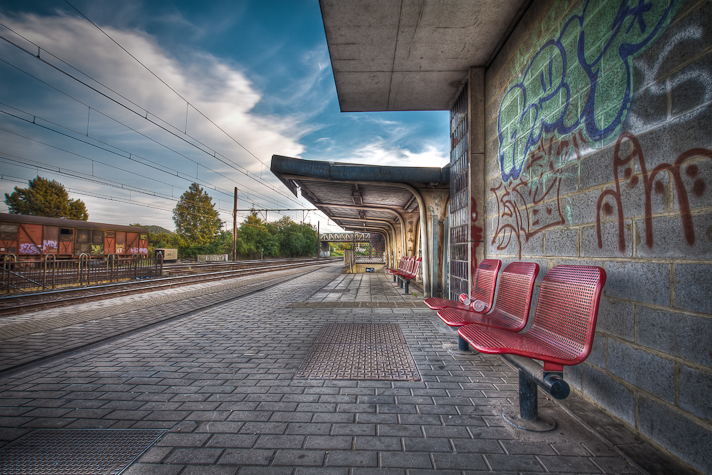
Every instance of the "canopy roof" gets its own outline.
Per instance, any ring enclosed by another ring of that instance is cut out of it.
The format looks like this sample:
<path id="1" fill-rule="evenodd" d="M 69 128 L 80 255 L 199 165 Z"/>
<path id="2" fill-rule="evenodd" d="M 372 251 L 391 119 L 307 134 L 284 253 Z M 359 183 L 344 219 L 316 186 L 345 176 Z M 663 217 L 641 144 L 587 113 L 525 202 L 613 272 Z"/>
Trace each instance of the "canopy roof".
<path id="1" fill-rule="evenodd" d="M 447 110 L 467 78 L 469 68 L 489 65 L 498 52 L 532 0 L 319 0 L 341 112 L 366 111 Z"/>
<path id="2" fill-rule="evenodd" d="M 416 212 L 419 208 L 418 201 L 410 189 L 437 188 L 449 188 L 449 167 L 442 168 L 432 167 L 400 167 L 365 165 L 304 160 L 295 158 L 273 155 L 270 169 L 297 197 L 297 188 L 301 189 L 301 195 L 346 230 L 369 231 L 387 230 L 405 213 Z"/>

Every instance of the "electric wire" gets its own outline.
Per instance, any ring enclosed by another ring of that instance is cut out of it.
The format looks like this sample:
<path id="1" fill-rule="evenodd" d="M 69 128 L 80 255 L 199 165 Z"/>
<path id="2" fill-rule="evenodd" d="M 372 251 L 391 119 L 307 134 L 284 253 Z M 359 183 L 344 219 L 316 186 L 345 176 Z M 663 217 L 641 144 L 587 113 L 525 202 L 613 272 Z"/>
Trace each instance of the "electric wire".
<path id="1" fill-rule="evenodd" d="M 38 48 L 38 53 L 37 55 L 3 36 L 0 36 L 3 40 L 74 80 L 96 92 L 106 98 L 153 124 L 163 130 L 185 142 L 237 171 L 269 188 L 284 197 L 301 205 L 302 204 L 275 188 L 266 181 L 254 174 L 250 174 L 248 170 L 222 154 L 217 152 L 207 145 L 201 142 L 187 133 L 187 131 L 182 132 L 167 121 L 161 118 L 147 109 L 126 98 L 112 89 L 80 70 L 70 65 L 53 54 L 48 52 L 52 56 L 56 58 L 84 75 L 128 101 L 145 112 L 145 115 L 141 114 L 112 97 L 70 74 L 47 61 L 38 54 L 40 50 L 48 51 L 1 23 L 0 25 L 29 42 Z M 89 108 L 98 112 L 110 119 L 120 123 L 120 122 L 53 86 L 16 66 L 4 60 L 0 59 L 7 64 L 65 95 L 73 99 Z M 149 114 L 172 128 L 202 145 L 211 150 L 206 150 L 198 146 L 149 118 Z M 193 105 L 189 103 L 187 104 L 198 112 L 216 127 L 243 148 L 245 147 L 238 142 Z M 262 161 L 258 159 L 262 165 L 267 166 Z M 254 156 L 249 150 L 245 149 L 249 153 Z M 230 163 L 225 162 L 223 158 L 230 162 Z M 124 124 L 120 124 L 129 127 Z"/>
<path id="2" fill-rule="evenodd" d="M 144 160 L 151 161 L 140 156 L 104 141 L 91 137 L 86 137 L 95 141 L 116 149 L 130 156 L 123 155 L 117 152 L 62 132 L 41 124 L 36 121 L 38 119 L 61 128 L 83 136 L 80 132 L 52 121 L 48 120 L 7 104 L 0 102 L 0 104 L 33 117 L 32 121 L 26 118 L 1 110 L 0 113 L 53 132 L 118 156 L 140 163 L 141 162 L 130 157 L 138 157 Z M 281 205 L 283 204 L 249 188 L 234 180 L 218 172 L 205 168 L 239 185 L 241 189 L 246 189 L 255 195 L 262 196 L 264 200 L 269 201 Z M 169 168 L 159 164 L 157 165 L 167 168 Z M 249 196 L 249 192 L 244 194 Z"/>
<path id="3" fill-rule="evenodd" d="M 261 163 L 266 166 L 266 164 L 258 157 L 216 124 L 204 114 L 194 106 L 186 99 L 149 68 L 134 56 L 125 48 L 95 23 L 80 11 L 67 0 L 64 1 L 84 18 L 94 26 L 125 52 L 130 56 L 156 78 L 190 106 L 199 113 L 232 140 Z"/>
<path id="4" fill-rule="evenodd" d="M 76 98 L 54 86 L 26 71 L 1 58 L 0 61 L 27 75 L 88 108 L 119 124 L 170 151 L 198 165 L 239 185 L 241 188 L 250 190 L 255 194 L 266 197 L 267 196 L 221 173 L 214 170 L 166 145 L 159 141 L 150 137 L 95 108 Z M 99 142 L 105 143 L 93 137 L 89 137 L 88 133 L 85 135 L 80 132 L 45 119 L 41 119 L 48 122 L 71 131 L 88 137 Z M 29 115 L 34 115 L 4 103 L 0 103 L 1 104 Z M 247 174 L 218 158 L 219 161 L 242 173 L 247 176 Z M 195 147 L 211 156 L 217 158 L 199 147 Z M 196 146 L 183 138 L 177 137 L 191 145 Z M 302 205 L 299 202 L 287 196 L 290 200 Z M 166 129 L 158 124 L 155 125 L 166 131 Z M 167 131 L 173 135 L 178 136 L 174 133 Z M 278 192 L 279 195 L 286 196 L 283 194 Z M 148 119 L 152 123 L 156 123 Z"/>

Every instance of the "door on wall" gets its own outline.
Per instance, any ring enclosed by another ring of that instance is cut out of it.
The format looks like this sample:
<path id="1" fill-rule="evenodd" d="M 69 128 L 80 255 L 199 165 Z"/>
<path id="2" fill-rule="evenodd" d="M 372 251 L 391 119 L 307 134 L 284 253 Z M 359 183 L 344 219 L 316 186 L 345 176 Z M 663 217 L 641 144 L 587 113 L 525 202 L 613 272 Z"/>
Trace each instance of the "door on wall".
<path id="1" fill-rule="evenodd" d="M 139 254 L 139 234 L 135 233 L 127 232 L 126 235 L 126 244 L 127 254 Z"/>
<path id="2" fill-rule="evenodd" d="M 91 254 L 91 230 L 85 229 L 76 229 L 76 237 L 75 252 L 77 255 L 84 254 Z"/>
<path id="3" fill-rule="evenodd" d="M 59 228 L 55 226 L 44 226 L 43 233 L 42 250 L 44 254 L 58 254 Z"/>
<path id="4" fill-rule="evenodd" d="M 19 254 L 24 255 L 40 255 L 42 247 L 42 225 L 26 224 L 19 224 L 18 234 L 19 250 Z"/>
<path id="5" fill-rule="evenodd" d="M 115 252 L 120 255 L 126 254 L 126 232 L 119 232 L 121 231 L 115 233 Z"/>
<path id="6" fill-rule="evenodd" d="M 99 256 L 104 254 L 104 237 L 105 233 L 102 231 L 92 230 L 91 256 Z"/>
<path id="7" fill-rule="evenodd" d="M 116 252 L 116 233 L 113 231 L 108 231 L 105 233 L 104 244 L 104 250 L 105 254 L 112 254 Z"/>
<path id="8" fill-rule="evenodd" d="M 74 242 L 75 232 L 74 228 L 59 228 L 59 234 L 58 243 L 59 247 L 58 252 L 61 255 L 71 255 L 74 250 Z"/>

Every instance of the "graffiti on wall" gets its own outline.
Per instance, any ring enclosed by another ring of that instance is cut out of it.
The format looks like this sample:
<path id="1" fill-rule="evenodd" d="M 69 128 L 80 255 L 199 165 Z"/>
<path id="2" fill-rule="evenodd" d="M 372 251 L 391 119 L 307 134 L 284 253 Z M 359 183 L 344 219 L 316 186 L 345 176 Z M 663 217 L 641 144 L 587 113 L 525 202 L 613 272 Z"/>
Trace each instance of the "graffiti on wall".
<path id="1" fill-rule="evenodd" d="M 532 237 L 545 230 L 566 223 L 565 211 L 560 198 L 562 180 L 566 177 L 565 166 L 573 161 L 578 161 L 581 157 L 581 151 L 587 142 L 582 132 L 579 131 L 568 138 L 558 141 L 554 135 L 541 138 L 539 143 L 531 152 L 525 168 L 518 178 L 507 182 L 500 180 L 490 189 L 497 202 L 497 219 L 492 243 L 499 250 L 503 250 L 515 241 L 521 258 L 522 238 L 526 243 Z"/>
<path id="2" fill-rule="evenodd" d="M 581 130 L 591 143 L 600 146 L 608 144 L 620 133 L 631 103 L 632 85 L 632 60 L 652 44 L 666 28 L 680 3 L 673 0 L 584 0 L 573 15 L 566 20 L 557 37 L 547 40 L 519 70 L 524 70 L 521 81 L 509 87 L 502 100 L 498 115 L 499 161 L 502 180 L 517 179 L 521 173 L 527 156 L 546 134 L 557 134 L 560 138 Z"/>
<path id="3" fill-rule="evenodd" d="M 644 201 L 645 243 L 648 247 L 652 247 L 654 243 L 652 216 L 652 194 L 664 195 L 666 187 L 663 181 L 666 175 L 672 181 L 678 202 L 678 209 L 686 242 L 694 246 L 696 238 L 693 225 L 687 190 L 683 180 L 683 173 L 692 181 L 692 195 L 700 198 L 705 192 L 706 184 L 703 178 L 699 176 L 699 166 L 693 161 L 701 157 L 712 160 L 712 150 L 701 148 L 693 148 L 683 153 L 672 163 L 660 163 L 651 172 L 647 170 L 643 151 L 637 138 L 632 133 L 624 132 L 619 137 L 615 145 L 613 161 L 613 171 L 615 182 L 615 189 L 602 192 L 598 200 L 596 210 L 597 240 L 599 249 L 603 247 L 601 231 L 601 216 L 610 217 L 616 214 L 618 219 L 618 246 L 620 251 L 625 250 L 624 219 L 625 219 L 621 197 L 621 180 L 630 188 L 635 188 L 642 182 Z M 629 144 L 630 153 L 621 158 L 621 147 L 624 143 Z M 636 164 L 641 173 L 633 174 Z"/>

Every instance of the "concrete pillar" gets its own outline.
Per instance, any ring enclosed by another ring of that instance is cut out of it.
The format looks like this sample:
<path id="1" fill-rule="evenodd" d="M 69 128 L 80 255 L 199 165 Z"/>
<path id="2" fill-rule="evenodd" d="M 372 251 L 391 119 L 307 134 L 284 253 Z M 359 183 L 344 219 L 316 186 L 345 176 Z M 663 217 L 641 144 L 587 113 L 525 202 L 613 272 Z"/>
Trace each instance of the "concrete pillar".
<path id="1" fill-rule="evenodd" d="M 430 251 L 430 265 L 425 268 L 429 274 L 428 288 L 424 290 L 434 296 L 442 296 L 443 290 L 441 286 L 442 280 L 442 264 L 444 256 L 444 236 L 443 219 L 446 211 L 449 194 L 449 189 L 435 189 L 431 190 L 421 190 L 426 207 L 427 228 L 426 237 Z"/>
<path id="2" fill-rule="evenodd" d="M 470 223 L 468 255 L 470 265 L 469 274 L 469 288 L 471 289 L 474 282 L 473 278 L 478 265 L 485 257 L 485 245 L 484 241 L 486 216 L 485 140 L 485 68 L 470 68 L 468 80 L 468 90 L 469 158 L 469 173 L 468 182 L 470 202 L 470 212 L 469 219 Z"/>

